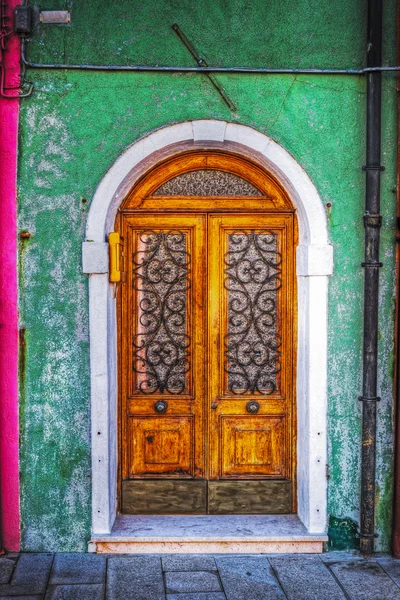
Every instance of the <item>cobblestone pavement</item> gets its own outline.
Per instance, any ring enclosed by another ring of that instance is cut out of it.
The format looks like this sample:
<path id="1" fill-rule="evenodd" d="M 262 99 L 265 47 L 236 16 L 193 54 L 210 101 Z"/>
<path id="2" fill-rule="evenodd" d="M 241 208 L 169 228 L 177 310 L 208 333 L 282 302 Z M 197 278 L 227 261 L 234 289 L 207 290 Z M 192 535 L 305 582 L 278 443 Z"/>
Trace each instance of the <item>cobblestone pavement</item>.
<path id="1" fill-rule="evenodd" d="M 7 555 L 0 558 L 0 600 L 21 600 L 279 600 L 283 599 L 296 600 L 389 600 L 400 599 L 400 562 L 382 554 L 368 560 L 363 560 L 357 555 L 342 553 L 329 553 L 322 555 L 149 555 L 111 556 L 88 554 L 42 554 Z"/>

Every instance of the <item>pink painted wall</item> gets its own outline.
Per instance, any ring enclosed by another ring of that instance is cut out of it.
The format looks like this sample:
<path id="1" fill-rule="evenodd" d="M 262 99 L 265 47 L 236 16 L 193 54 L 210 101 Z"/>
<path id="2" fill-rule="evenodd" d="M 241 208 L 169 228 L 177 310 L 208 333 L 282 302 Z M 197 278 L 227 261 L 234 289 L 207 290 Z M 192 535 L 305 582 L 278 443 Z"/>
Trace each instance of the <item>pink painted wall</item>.
<path id="1" fill-rule="evenodd" d="M 18 455 L 19 439 L 18 404 L 18 321 L 17 298 L 17 246 L 16 191 L 18 118 L 19 100 L 7 100 L 0 98 L 0 274 L 0 477 L 1 543 L 3 548 L 12 551 L 19 551 L 20 539 L 19 487 Z M 19 85 L 19 37 L 9 35 L 5 60 L 7 85 Z M 20 1 L 14 0 L 8 4 L 11 11 Z"/>

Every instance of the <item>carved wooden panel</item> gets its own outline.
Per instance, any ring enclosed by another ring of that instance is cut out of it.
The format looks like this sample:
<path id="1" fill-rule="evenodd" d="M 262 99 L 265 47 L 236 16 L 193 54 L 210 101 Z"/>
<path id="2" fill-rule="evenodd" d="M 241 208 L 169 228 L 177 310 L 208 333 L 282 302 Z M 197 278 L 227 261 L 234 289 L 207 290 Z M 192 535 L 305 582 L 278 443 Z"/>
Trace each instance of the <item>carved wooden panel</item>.
<path id="1" fill-rule="evenodd" d="M 129 430 L 130 446 L 130 477 L 139 477 L 160 476 L 167 477 L 187 477 L 193 476 L 193 450 L 194 446 L 193 431 L 193 417 L 189 416 L 185 417 L 150 416 L 146 417 L 131 417 Z"/>
<path id="2" fill-rule="evenodd" d="M 282 477 L 284 465 L 285 449 L 285 419 L 281 416 L 255 416 L 242 415 L 230 417 L 220 417 L 220 435 L 222 444 L 221 451 L 222 462 L 221 471 L 221 477 L 225 478 L 240 475 L 250 476 L 257 475 Z"/>

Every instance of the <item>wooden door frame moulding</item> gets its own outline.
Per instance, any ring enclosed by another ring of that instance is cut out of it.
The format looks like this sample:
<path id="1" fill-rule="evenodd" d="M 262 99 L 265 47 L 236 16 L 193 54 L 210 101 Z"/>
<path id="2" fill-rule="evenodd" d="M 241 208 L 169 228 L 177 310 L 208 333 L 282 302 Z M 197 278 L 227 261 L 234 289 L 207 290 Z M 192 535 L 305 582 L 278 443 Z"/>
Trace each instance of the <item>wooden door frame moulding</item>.
<path id="1" fill-rule="evenodd" d="M 158 188 L 168 181 L 172 180 L 177 176 L 198 170 L 218 170 L 230 173 L 244 179 L 250 183 L 261 193 L 257 196 L 250 196 L 236 197 L 239 208 L 235 210 L 257 210 L 263 212 L 294 212 L 294 208 L 284 188 L 271 175 L 252 161 L 236 154 L 226 147 L 222 151 L 216 148 L 206 150 L 196 147 L 180 153 L 155 165 L 139 179 L 123 200 L 119 210 L 123 212 L 142 210 L 161 210 L 168 209 L 170 204 L 173 210 L 197 210 L 202 213 L 211 210 L 232 210 L 229 201 L 233 201 L 234 197 L 220 195 L 201 197 L 198 205 L 194 205 L 187 200 L 195 200 L 196 196 L 188 196 L 171 195 L 163 196 L 153 195 Z M 227 204 L 224 208 L 221 203 L 222 199 Z M 246 202 L 250 197 L 250 204 Z M 151 207 L 148 201 L 152 201 Z"/>
<path id="2" fill-rule="evenodd" d="M 86 240 L 83 244 L 83 272 L 89 274 L 89 312 L 92 446 L 92 531 L 93 535 L 110 533 L 116 515 L 118 458 L 117 439 L 117 336 L 115 285 L 108 282 L 108 232 L 113 231 L 118 209 L 126 196 L 138 180 L 156 164 L 185 152 L 196 150 L 220 150 L 248 159 L 273 177 L 284 188 L 296 210 L 299 229 L 299 245 L 297 249 L 298 307 L 297 418 L 297 462 L 298 515 L 310 533 L 325 532 L 327 519 L 326 474 L 327 450 L 327 300 L 328 278 L 333 272 L 333 249 L 329 242 L 325 208 L 315 186 L 304 170 L 289 153 L 270 138 L 247 126 L 215 120 L 200 120 L 170 125 L 151 133 L 131 145 L 110 168 L 97 189 L 89 210 L 86 232 Z"/>

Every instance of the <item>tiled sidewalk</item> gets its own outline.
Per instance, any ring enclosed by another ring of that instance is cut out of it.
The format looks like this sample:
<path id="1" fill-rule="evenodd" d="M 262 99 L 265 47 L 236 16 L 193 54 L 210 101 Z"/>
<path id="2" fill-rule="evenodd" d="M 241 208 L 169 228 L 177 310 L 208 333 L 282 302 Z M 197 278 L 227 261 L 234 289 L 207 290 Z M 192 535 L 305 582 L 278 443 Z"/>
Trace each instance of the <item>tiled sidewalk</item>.
<path id="1" fill-rule="evenodd" d="M 400 600 L 400 562 L 385 556 L 377 556 L 367 562 L 358 556 L 341 553 L 330 553 L 323 555 L 163 555 L 108 556 L 89 554 L 33 554 L 9 555 L 0 558 L 0 600 L 160 600 L 279 600 L 283 599 L 296 600 Z"/>

